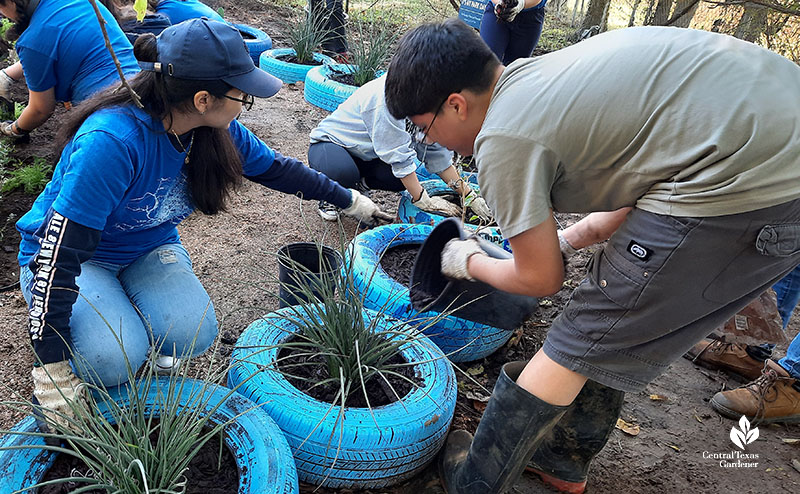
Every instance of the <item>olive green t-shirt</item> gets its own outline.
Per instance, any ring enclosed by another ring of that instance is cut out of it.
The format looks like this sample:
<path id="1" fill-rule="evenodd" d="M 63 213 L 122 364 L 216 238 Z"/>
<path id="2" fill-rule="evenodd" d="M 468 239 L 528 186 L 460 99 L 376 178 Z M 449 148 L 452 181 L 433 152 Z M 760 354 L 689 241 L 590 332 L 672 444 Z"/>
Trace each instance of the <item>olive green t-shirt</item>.
<path id="1" fill-rule="evenodd" d="M 512 237 L 541 223 L 549 216 L 548 208 L 563 212 L 607 211 L 630 205 L 662 215 L 706 217 L 740 213 L 780 204 L 800 197 L 800 68 L 788 60 L 751 43 L 715 33 L 678 28 L 640 27 L 609 32 L 541 57 L 517 60 L 505 69 L 494 90 L 486 118 L 474 144 L 481 189 L 506 237 Z"/>

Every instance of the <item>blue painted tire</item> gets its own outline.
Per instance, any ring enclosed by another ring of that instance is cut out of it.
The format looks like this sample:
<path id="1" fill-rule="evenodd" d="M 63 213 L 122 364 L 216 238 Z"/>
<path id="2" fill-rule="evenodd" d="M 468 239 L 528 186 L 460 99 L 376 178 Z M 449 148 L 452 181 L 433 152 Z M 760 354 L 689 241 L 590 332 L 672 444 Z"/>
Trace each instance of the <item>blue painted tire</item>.
<path id="1" fill-rule="evenodd" d="M 407 191 L 402 191 L 398 207 L 398 217 L 401 223 L 435 225 L 442 221 L 445 217 L 440 215 L 423 211 L 412 204 L 411 197 Z M 495 226 L 480 229 L 477 233 L 480 237 L 484 238 L 500 246 L 507 251 L 511 253 L 511 249 L 508 240 L 504 238 L 499 228 Z M 441 196 L 454 193 L 442 180 L 428 180 L 421 183 L 430 196 Z M 465 227 L 473 230 L 477 230 L 477 226 L 466 224 Z M 468 177 L 467 178 L 473 185 L 477 189 L 477 185 Z"/>
<path id="2" fill-rule="evenodd" d="M 233 393 L 225 399 L 230 390 L 221 386 L 211 384 L 202 400 L 207 402 L 206 411 L 211 409 L 218 403 L 225 401 L 214 413 L 210 421 L 213 425 L 226 422 L 236 417 L 233 425 L 225 427 L 225 442 L 235 459 L 240 475 L 239 494 L 291 494 L 299 492 L 297 473 L 291 458 L 291 451 L 281 431 L 269 415 L 239 393 Z M 39 482 L 55 460 L 57 454 L 37 447 L 45 444 L 43 438 L 19 434 L 6 434 L 0 438 L 0 492 L 7 493 L 26 488 Z M 147 404 L 155 403 L 160 388 L 166 394 L 168 379 L 162 378 L 153 382 L 148 392 Z M 182 395 L 182 401 L 199 400 L 198 392 L 192 392 L 192 388 L 202 382 L 187 378 Z M 34 420 L 29 415 L 10 430 L 21 432 L 39 432 Z M 108 391 L 114 401 L 123 405 L 129 402 L 126 391 L 118 388 Z M 109 417 L 106 404 L 100 402 L 99 407 L 104 416 Z M 12 450 L 2 449 L 16 446 L 33 446 L 30 448 Z"/>
<path id="3" fill-rule="evenodd" d="M 346 408 L 343 421 L 338 419 L 338 410 L 331 411 L 331 404 L 316 400 L 292 386 L 273 366 L 279 351 L 275 345 L 292 337 L 297 328 L 287 317 L 296 306 L 278 310 L 254 322 L 243 332 L 232 355 L 232 366 L 228 378 L 229 385 L 234 386 L 256 372 L 261 371 L 238 390 L 261 405 L 283 431 L 293 452 L 300 480 L 324 487 L 370 489 L 385 487 L 408 479 L 424 468 L 435 456 L 443 444 L 454 414 L 457 392 L 455 375 L 451 365 L 441 352 L 429 339 L 422 337 L 402 350 L 403 357 L 410 362 L 416 362 L 415 373 L 421 380 L 421 386 L 412 390 L 399 402 L 375 408 Z M 397 324 L 398 320 L 364 309 L 364 317 L 368 320 L 379 316 L 387 322 L 378 325 Z"/>
<path id="4" fill-rule="evenodd" d="M 436 312 L 419 313 L 413 309 L 410 298 L 409 289 L 387 274 L 380 264 L 381 257 L 387 249 L 403 245 L 421 245 L 432 231 L 433 227 L 429 225 L 389 224 L 364 231 L 355 237 L 352 243 L 352 268 L 355 287 L 363 297 L 365 307 L 384 312 L 398 318 L 413 321 L 436 316 Z M 488 356 L 504 345 L 514 332 L 451 316 L 439 320 L 428 328 L 422 330 L 453 362 L 473 361 Z"/>
<path id="5" fill-rule="evenodd" d="M 241 33 L 254 64 L 258 66 L 260 57 L 263 52 L 272 48 L 272 39 L 263 31 L 255 27 L 243 24 L 231 24 Z"/>
<path id="6" fill-rule="evenodd" d="M 269 73 L 289 84 L 300 82 L 305 80 L 307 72 L 318 66 L 292 63 L 280 60 L 276 57 L 295 54 L 294 50 L 290 48 L 281 48 L 277 49 L 265 50 L 261 55 L 259 59 L 259 67 Z M 314 53 L 314 60 L 324 64 L 329 64 L 334 63 L 333 59 L 320 53 Z"/>
<path id="7" fill-rule="evenodd" d="M 332 112 L 356 90 L 358 86 L 353 86 L 330 79 L 333 70 L 345 71 L 351 66 L 344 64 L 332 64 L 311 69 L 306 75 L 304 89 L 304 96 L 306 101 L 318 107 Z"/>
<path id="8" fill-rule="evenodd" d="M 428 180 L 437 180 L 441 181 L 441 178 L 436 174 L 429 172 L 425 166 L 425 164 L 415 158 L 414 161 L 417 166 L 415 171 L 418 179 L 420 182 Z M 477 174 L 476 172 L 462 172 L 461 177 L 471 184 L 478 185 Z"/>

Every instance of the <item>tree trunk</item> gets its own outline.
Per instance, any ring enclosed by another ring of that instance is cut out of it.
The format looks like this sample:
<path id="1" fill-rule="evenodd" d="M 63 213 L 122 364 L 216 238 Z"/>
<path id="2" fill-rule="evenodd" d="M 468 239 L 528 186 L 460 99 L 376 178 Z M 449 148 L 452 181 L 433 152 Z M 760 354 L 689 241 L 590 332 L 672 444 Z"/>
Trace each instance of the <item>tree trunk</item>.
<path id="1" fill-rule="evenodd" d="M 576 16 L 578 11 L 578 1 L 580 0 L 575 0 L 575 3 L 573 9 L 572 19 L 570 25 L 571 27 L 575 27 Z"/>
<path id="2" fill-rule="evenodd" d="M 747 3 L 745 5 L 744 12 L 734 33 L 735 37 L 752 42 L 757 42 L 762 34 L 765 30 L 767 25 L 767 19 L 768 9 L 764 6 Z"/>
<path id="3" fill-rule="evenodd" d="M 673 16 L 674 17 L 681 15 L 668 25 L 677 27 L 688 28 L 695 14 L 700 2 L 696 0 L 677 0 L 677 2 Z M 680 13 L 685 11 L 682 16 Z"/>
<path id="4" fill-rule="evenodd" d="M 655 10 L 649 25 L 660 26 L 665 25 L 669 18 L 673 3 L 674 0 L 658 0 Z"/>
<path id="5" fill-rule="evenodd" d="M 630 27 L 634 26 L 636 13 L 637 10 L 641 1 L 642 0 L 634 0 L 634 2 L 629 20 L 628 27 Z"/>
<path id="6" fill-rule="evenodd" d="M 652 15 L 656 0 L 649 0 L 648 5 L 648 7 L 642 20 L 642 25 L 649 25 L 651 21 L 652 17 Z"/>
<path id="7" fill-rule="evenodd" d="M 593 26 L 604 26 L 604 14 L 607 15 L 606 5 L 609 4 L 610 0 L 590 0 L 589 3 L 587 12 L 580 27 L 579 32 L 592 27 Z"/>

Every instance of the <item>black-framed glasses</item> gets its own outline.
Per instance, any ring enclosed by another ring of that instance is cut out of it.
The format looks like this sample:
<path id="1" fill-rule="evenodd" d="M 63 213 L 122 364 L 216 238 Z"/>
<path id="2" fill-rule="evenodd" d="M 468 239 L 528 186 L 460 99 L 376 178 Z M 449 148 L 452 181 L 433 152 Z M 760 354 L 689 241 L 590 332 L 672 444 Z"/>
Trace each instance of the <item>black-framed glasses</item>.
<path id="1" fill-rule="evenodd" d="M 249 111 L 254 104 L 254 96 L 249 94 L 243 93 L 243 98 L 239 99 L 225 94 L 223 96 L 228 99 L 239 102 L 242 104 L 243 109 Z"/>
<path id="2" fill-rule="evenodd" d="M 412 143 L 416 145 L 417 143 L 430 144 L 427 142 L 428 134 L 443 106 L 449 98 L 449 94 L 438 106 L 430 123 L 425 130 L 413 123 L 410 119 L 406 119 L 406 130 L 411 136 Z"/>

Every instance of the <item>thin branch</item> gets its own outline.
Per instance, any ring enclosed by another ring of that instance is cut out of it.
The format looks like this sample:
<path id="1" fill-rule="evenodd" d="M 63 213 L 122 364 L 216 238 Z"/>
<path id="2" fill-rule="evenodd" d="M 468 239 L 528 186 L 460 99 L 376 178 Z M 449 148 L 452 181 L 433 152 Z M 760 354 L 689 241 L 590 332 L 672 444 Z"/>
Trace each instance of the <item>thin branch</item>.
<path id="1" fill-rule="evenodd" d="M 770 2 L 762 0 L 732 0 L 726 1 L 704 0 L 704 2 L 720 6 L 741 5 L 749 3 L 766 7 L 777 12 L 794 16 L 800 16 L 800 9 L 794 9 L 786 7 Z"/>
<path id="2" fill-rule="evenodd" d="M 112 58 L 123 86 L 128 90 L 135 105 L 142 110 L 144 107 L 138 95 L 128 83 L 123 72 L 119 61 L 112 46 L 105 26 L 106 22 L 99 9 L 95 0 L 89 0 L 92 5 L 101 28 L 104 39 L 105 45 Z"/>

